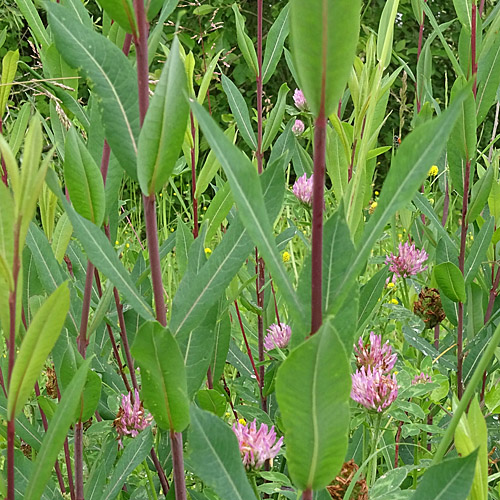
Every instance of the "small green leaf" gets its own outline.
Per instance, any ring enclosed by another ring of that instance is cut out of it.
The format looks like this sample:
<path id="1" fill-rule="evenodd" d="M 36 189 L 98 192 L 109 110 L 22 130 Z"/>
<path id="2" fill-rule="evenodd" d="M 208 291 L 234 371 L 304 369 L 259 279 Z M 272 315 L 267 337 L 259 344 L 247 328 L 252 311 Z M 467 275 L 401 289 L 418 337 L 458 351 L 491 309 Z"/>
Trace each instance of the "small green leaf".
<path id="1" fill-rule="evenodd" d="M 488 248 L 492 240 L 495 223 L 494 217 L 490 217 L 483 225 L 475 238 L 464 265 L 464 276 L 466 285 L 471 283 L 474 279 L 482 263 L 486 260 Z"/>
<path id="2" fill-rule="evenodd" d="M 187 394 L 186 374 L 182 355 L 175 339 L 169 331 L 156 322 L 146 322 L 137 333 L 131 349 L 132 354 L 141 368 L 142 379 L 143 383 L 141 394 L 146 407 L 150 410 L 157 424 L 164 429 L 170 429 L 176 432 L 181 432 L 189 425 L 189 405 Z"/>
<path id="3" fill-rule="evenodd" d="M 351 386 L 350 368 L 344 348 L 335 330 L 328 319 L 318 332 L 292 351 L 286 360 L 279 369 L 276 382 L 276 395 L 283 421 L 289 471 L 294 484 L 302 490 L 309 489 L 317 490 L 325 487 L 335 478 L 344 460 L 347 449 L 350 419 L 349 408 L 349 397 Z"/>
<path id="4" fill-rule="evenodd" d="M 130 33 L 137 30 L 133 5 L 131 0 L 99 0 L 99 4 L 114 21 L 116 21 L 125 32 Z"/>
<path id="5" fill-rule="evenodd" d="M 287 4 L 281 11 L 267 34 L 265 48 L 264 57 L 262 67 L 262 72 L 263 84 L 267 83 L 273 74 L 281 57 L 285 40 L 289 33 L 289 4 Z"/>
<path id="6" fill-rule="evenodd" d="M 28 398 L 48 356 L 56 342 L 68 313 L 70 299 L 68 283 L 64 282 L 44 303 L 35 316 L 29 327 L 20 349 L 19 354 L 16 360 L 9 385 L 8 410 L 7 414 L 9 420 L 16 416 L 22 409 Z"/>
<path id="7" fill-rule="evenodd" d="M 209 224 L 206 236 L 206 242 L 209 243 L 217 231 L 229 212 L 234 202 L 229 183 L 226 182 L 223 187 L 219 189 L 214 197 L 213 197 L 208 209 L 205 213 L 203 220 L 208 220 Z"/>
<path id="8" fill-rule="evenodd" d="M 387 68 L 389 66 L 392 54 L 393 39 L 394 33 L 394 25 L 399 3 L 399 0 L 388 0 L 384 6 L 380 20 L 377 39 L 377 58 L 383 69 Z"/>
<path id="9" fill-rule="evenodd" d="M 270 147 L 281 126 L 285 112 L 286 98 L 290 89 L 286 83 L 281 85 L 279 91 L 277 101 L 268 118 L 264 130 L 262 150 L 264 152 Z"/>
<path id="10" fill-rule="evenodd" d="M 161 190 L 172 173 L 184 140 L 189 112 L 189 108 L 185 95 L 187 91 L 187 83 L 185 69 L 180 57 L 178 37 L 175 37 L 168 57 L 147 112 L 139 138 L 138 149 L 138 177 L 142 192 L 148 196 Z"/>
<path id="11" fill-rule="evenodd" d="M 205 483 L 213 489 L 221 500 L 255 500 L 255 496 L 246 476 L 241 459 L 236 436 L 229 425 L 214 415 L 198 408 L 193 403 L 190 408 L 191 418 L 191 423 L 188 440 L 190 452 L 190 459 L 194 472 Z"/>
<path id="12" fill-rule="evenodd" d="M 66 136 L 65 146 L 64 175 L 67 188 L 73 205 L 78 213 L 98 226 L 102 224 L 105 212 L 105 196 L 103 179 L 99 168 L 93 159 L 87 148 L 79 136 L 74 127 L 71 127 Z"/>
<path id="13" fill-rule="evenodd" d="M 2 69 L 0 91 L 0 116 L 3 116 L 14 78 L 17 71 L 17 66 L 19 58 L 19 50 L 14 51 L 8 51 L 2 60 Z"/>
<path id="14" fill-rule="evenodd" d="M 445 262 L 435 266 L 433 272 L 435 278 L 439 288 L 449 299 L 455 302 L 466 302 L 466 297 L 464 278 L 459 268 L 454 264 L 450 262 Z"/>
<path id="15" fill-rule="evenodd" d="M 203 410 L 208 411 L 220 417 L 224 415 L 226 407 L 226 399 L 220 393 L 213 389 L 204 389 L 197 392 L 196 398 L 199 405 Z"/>
<path id="16" fill-rule="evenodd" d="M 245 22 L 243 17 L 240 12 L 237 3 L 231 5 L 235 15 L 237 34 L 238 45 L 249 68 L 254 71 L 256 76 L 258 72 L 258 67 L 257 56 L 254 45 L 252 41 L 245 31 Z"/>

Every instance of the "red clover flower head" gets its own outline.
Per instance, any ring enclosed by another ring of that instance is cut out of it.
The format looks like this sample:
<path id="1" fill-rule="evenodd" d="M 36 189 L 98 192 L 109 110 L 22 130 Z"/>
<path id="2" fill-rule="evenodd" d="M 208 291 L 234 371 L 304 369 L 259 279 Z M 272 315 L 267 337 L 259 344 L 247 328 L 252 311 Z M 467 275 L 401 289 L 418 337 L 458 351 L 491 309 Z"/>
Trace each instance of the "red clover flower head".
<path id="1" fill-rule="evenodd" d="M 242 460 L 244 465 L 248 469 L 258 469 L 263 465 L 266 460 L 274 458 L 280 451 L 283 441 L 283 435 L 276 443 L 276 433 L 273 425 L 269 431 L 267 424 L 263 423 L 257 431 L 256 419 L 250 424 L 243 424 L 239 421 L 233 425 L 233 430 L 237 437 Z"/>
<path id="2" fill-rule="evenodd" d="M 398 388 L 395 374 L 389 375 L 384 374 L 380 368 L 363 367 L 352 374 L 352 383 L 351 398 L 358 403 L 371 410 L 375 410 L 380 413 L 391 405 L 397 397 L 398 393 Z"/>
<path id="3" fill-rule="evenodd" d="M 359 338 L 358 345 L 353 347 L 356 353 L 356 362 L 359 368 L 363 367 L 375 369 L 380 369 L 384 374 L 393 369 L 397 359 L 397 353 L 392 354 L 392 348 L 388 341 L 382 345 L 381 339 L 381 335 L 377 335 L 372 331 L 370 334 L 370 340 L 368 344 L 364 345 L 362 337 Z"/>
<path id="4" fill-rule="evenodd" d="M 281 349 L 286 348 L 290 340 L 291 334 L 291 329 L 289 325 L 283 324 L 280 325 L 276 324 L 271 324 L 267 330 L 268 334 L 266 336 L 264 340 L 264 347 L 267 352 L 277 347 Z"/>
<path id="5" fill-rule="evenodd" d="M 410 246 L 408 242 L 404 244 L 399 244 L 399 255 L 392 254 L 386 257 L 386 264 L 390 266 L 390 271 L 394 273 L 399 277 L 403 277 L 404 278 L 415 275 L 428 268 L 422 264 L 427 260 L 428 256 L 425 250 L 420 250 L 416 249 L 414 243 Z"/>
<path id="6" fill-rule="evenodd" d="M 302 91 L 301 90 L 297 88 L 294 92 L 293 98 L 295 105 L 300 111 L 304 111 L 307 110 L 308 105 L 304 95 Z"/>
<path id="7" fill-rule="evenodd" d="M 306 204 L 311 205 L 312 201 L 313 187 L 313 174 L 308 179 L 306 173 L 305 173 L 296 180 L 293 186 L 293 192 L 297 199 L 302 202 Z"/>
<path id="8" fill-rule="evenodd" d="M 297 119 L 292 127 L 292 132 L 293 132 L 295 136 L 299 136 L 304 132 L 305 128 L 305 126 L 302 120 L 298 119 Z"/>
<path id="9" fill-rule="evenodd" d="M 122 437 L 128 435 L 135 437 L 143 430 L 149 426 L 153 418 L 150 414 L 146 416 L 142 402 L 140 400 L 138 391 L 134 388 L 134 403 L 132 404 L 130 391 L 127 395 L 122 395 L 121 405 L 113 425 L 119 436 L 118 442 L 120 448 L 123 448 Z"/>

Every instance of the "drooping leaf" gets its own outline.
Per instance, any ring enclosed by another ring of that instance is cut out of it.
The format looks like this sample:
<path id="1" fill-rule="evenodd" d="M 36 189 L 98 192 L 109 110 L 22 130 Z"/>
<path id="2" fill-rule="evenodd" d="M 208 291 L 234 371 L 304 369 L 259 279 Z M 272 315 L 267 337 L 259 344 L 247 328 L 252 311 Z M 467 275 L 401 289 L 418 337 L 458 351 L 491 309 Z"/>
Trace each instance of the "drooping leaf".
<path id="1" fill-rule="evenodd" d="M 454 264 L 450 262 L 445 262 L 435 266 L 433 270 L 433 274 L 440 290 L 450 299 L 455 302 L 465 302 L 466 300 L 465 285 L 464 278 L 459 268 Z"/>
<path id="2" fill-rule="evenodd" d="M 151 412 L 159 426 L 164 429 L 170 429 L 181 433 L 189 423 L 189 406 L 187 394 L 186 374 L 182 355 L 175 339 L 169 331 L 156 322 L 146 322 L 137 333 L 131 349 L 132 354 L 141 368 L 142 379 L 143 383 L 141 394 L 146 406 Z"/>
<path id="3" fill-rule="evenodd" d="M 306 2 L 302 0 L 292 0 L 290 4 L 290 23 L 292 52 L 299 79 L 299 83 L 304 93 L 309 106 L 314 115 L 318 115 L 322 98 L 322 87 L 324 81 L 324 104 L 326 117 L 330 115 L 341 97 L 353 63 L 359 33 L 360 13 L 360 0 L 310 0 Z"/>
<path id="4" fill-rule="evenodd" d="M 349 412 L 349 397 L 351 385 L 350 370 L 345 350 L 332 324 L 327 319 L 318 332 L 292 351 L 279 369 L 276 384 L 276 394 L 282 417 L 284 428 L 288 468 L 294 484 L 302 490 L 309 488 L 315 490 L 323 488 L 335 478 L 344 460 L 347 448 L 350 417 Z"/>

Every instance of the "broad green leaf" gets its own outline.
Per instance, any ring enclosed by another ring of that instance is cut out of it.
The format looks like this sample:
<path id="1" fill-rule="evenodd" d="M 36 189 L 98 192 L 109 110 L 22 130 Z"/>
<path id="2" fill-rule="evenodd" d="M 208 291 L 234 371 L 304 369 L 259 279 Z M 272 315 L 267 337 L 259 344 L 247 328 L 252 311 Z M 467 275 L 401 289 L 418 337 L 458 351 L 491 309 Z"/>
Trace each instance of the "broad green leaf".
<path id="1" fill-rule="evenodd" d="M 283 51 L 284 42 L 288 35 L 289 31 L 289 4 L 287 4 L 281 11 L 267 34 L 262 69 L 262 74 L 263 84 L 267 83 L 273 74 L 280 59 Z"/>
<path id="2" fill-rule="evenodd" d="M 149 427 L 131 440 L 126 446 L 122 454 L 115 467 L 107 486 L 106 490 L 99 496 L 99 500 L 112 500 L 116 499 L 123 485 L 132 472 L 147 456 L 150 452 L 154 442 L 153 435 Z"/>
<path id="3" fill-rule="evenodd" d="M 190 408 L 191 424 L 188 437 L 190 460 L 195 474 L 206 484 L 215 491 L 221 500 L 255 500 L 255 495 L 249 483 L 241 460 L 237 438 L 228 424 L 209 412 L 203 411 L 192 404 Z"/>
<path id="4" fill-rule="evenodd" d="M 462 25 L 468 28 L 470 32 L 471 26 L 471 18 L 472 0 L 453 0 L 453 4 L 458 18 Z"/>
<path id="5" fill-rule="evenodd" d="M 73 377 L 70 383 L 63 393 L 54 415 L 52 418 L 35 463 L 35 469 L 30 477 L 30 481 L 26 490 L 24 498 L 27 500 L 35 500 L 39 499 L 51 474 L 55 462 L 62 447 L 70 426 L 74 421 L 73 416 L 80 402 L 80 398 L 92 358 L 84 361 Z"/>
<path id="6" fill-rule="evenodd" d="M 137 29 L 134 10 L 131 0 L 99 0 L 99 3 L 109 16 L 121 26 L 127 33 L 131 33 Z"/>
<path id="7" fill-rule="evenodd" d="M 268 118 L 264 130 L 262 150 L 264 153 L 271 145 L 275 137 L 281 126 L 285 112 L 286 100 L 289 90 L 288 84 L 284 83 L 279 89 L 277 101 Z"/>
<path id="8" fill-rule="evenodd" d="M 276 396 L 280 408 L 284 429 L 288 468 L 294 484 L 302 490 L 309 488 L 315 490 L 323 488 L 335 478 L 344 460 L 347 449 L 350 420 L 349 405 L 349 396 L 351 387 L 350 368 L 345 350 L 337 334 L 330 321 L 326 320 L 318 332 L 292 351 L 279 369 L 276 382 Z"/>
<path id="9" fill-rule="evenodd" d="M 208 411 L 218 416 L 218 417 L 222 417 L 225 413 L 226 405 L 227 405 L 226 398 L 214 389 L 204 389 L 198 391 L 196 397 L 197 402 L 202 410 Z"/>
<path id="10" fill-rule="evenodd" d="M 324 94 L 324 115 L 329 116 L 336 107 L 343 93 L 353 62 L 359 33 L 360 17 L 360 0 L 310 0 L 306 2 L 302 0 L 291 0 L 290 11 L 291 48 L 301 88 L 304 93 L 310 109 L 315 116 L 319 115 L 322 97 Z"/>
<path id="11" fill-rule="evenodd" d="M 137 179 L 136 157 L 137 153 L 137 140 L 139 133 L 139 119 L 137 81 L 136 74 L 131 64 L 121 50 L 106 38 L 83 25 L 73 18 L 72 12 L 67 8 L 55 2 L 47 4 L 49 23 L 53 33 L 56 46 L 67 63 L 72 67 L 80 69 L 83 75 L 93 81 L 93 89 L 100 98 L 101 114 L 107 141 L 122 167 L 133 179 Z"/>
<path id="12" fill-rule="evenodd" d="M 176 432 L 181 432 L 189 425 L 189 405 L 187 395 L 186 373 L 180 349 L 171 333 L 157 322 L 146 322 L 137 333 L 131 351 L 141 369 L 142 380 L 143 384 L 141 394 L 146 407 L 150 410 L 157 424 L 164 429 L 170 429 Z"/>
<path id="13" fill-rule="evenodd" d="M 483 225 L 479 233 L 475 236 L 473 244 L 466 259 L 464 269 L 464 277 L 466 285 L 472 282 L 475 278 L 481 264 L 485 261 L 488 248 L 492 240 L 493 233 L 494 231 L 495 221 L 494 217 L 490 217 Z"/>
<path id="14" fill-rule="evenodd" d="M 73 205 L 78 213 L 99 227 L 103 222 L 105 211 L 105 196 L 103 179 L 99 168 L 76 131 L 74 127 L 71 127 L 66 136 L 65 146 L 64 175 L 66 185 Z"/>
<path id="15" fill-rule="evenodd" d="M 350 268 L 346 270 L 344 277 L 339 283 L 338 296 L 346 297 L 354 281 L 364 266 L 375 243 L 382 233 L 388 220 L 400 209 L 406 206 L 408 201 L 412 199 L 426 177 L 430 167 L 437 161 L 445 147 L 450 131 L 458 116 L 461 102 L 467 95 L 463 92 L 448 109 L 435 119 L 419 126 L 404 139 L 392 163 L 382 189 L 377 208 L 366 225 Z"/>
<path id="16" fill-rule="evenodd" d="M 238 129 L 242 137 L 250 148 L 255 151 L 257 148 L 257 142 L 248 110 L 247 105 L 241 93 L 234 83 L 222 73 L 222 85 L 228 99 L 229 105 L 238 127 Z"/>
<path id="17" fill-rule="evenodd" d="M 161 190 L 172 173 L 183 143 L 189 112 L 189 108 L 185 95 L 187 88 L 186 73 L 180 57 L 178 37 L 175 37 L 168 57 L 147 112 L 139 138 L 138 149 L 138 178 L 143 193 L 148 196 Z"/>
<path id="18" fill-rule="evenodd" d="M 14 51 L 8 51 L 2 60 L 2 69 L 0 91 L 0 115 L 3 116 L 10 92 L 15 76 L 17 69 L 17 65 L 19 58 L 19 50 Z"/>
<path id="19" fill-rule="evenodd" d="M 383 69 L 387 68 L 389 66 L 392 54 L 393 39 L 394 33 L 394 24 L 399 4 L 399 0 L 388 0 L 384 6 L 380 20 L 377 39 L 377 58 Z"/>
<path id="20" fill-rule="evenodd" d="M 193 112 L 198 120 L 208 142 L 216 154 L 223 167 L 231 187 L 238 210 L 239 216 L 253 240 L 257 246 L 282 294 L 299 323 L 303 317 L 303 306 L 298 299 L 283 264 L 272 234 L 272 228 L 265 208 L 264 197 L 256 170 L 248 158 L 229 141 L 210 116 L 200 105 L 192 100 L 191 104 Z"/>
<path id="21" fill-rule="evenodd" d="M 92 500 L 99 500 L 104 489 L 106 480 L 116 459 L 118 449 L 115 437 L 110 434 L 105 444 L 101 446 L 99 454 L 93 464 L 88 477 L 85 483 L 84 495 L 85 499 Z"/>
<path id="22" fill-rule="evenodd" d="M 415 500 L 466 500 L 471 488 L 477 456 L 476 452 L 464 458 L 457 458 L 451 459 L 429 468 L 420 481 L 414 494 L 410 499 Z"/>
<path id="23" fill-rule="evenodd" d="M 455 302 L 466 302 L 465 284 L 463 275 L 457 266 L 450 262 L 445 262 L 435 266 L 433 270 L 433 275 L 437 283 L 440 290 L 450 299 Z"/>
<path id="24" fill-rule="evenodd" d="M 235 2 L 232 6 L 235 15 L 238 45 L 249 68 L 257 75 L 258 71 L 258 67 L 257 56 L 254 45 L 252 41 L 245 31 L 245 21 L 239 10 L 238 6 Z"/>
<path id="25" fill-rule="evenodd" d="M 28 398 L 48 356 L 56 342 L 65 320 L 69 307 L 70 296 L 67 282 L 65 282 L 53 293 L 49 297 L 38 311 L 31 323 L 22 344 L 13 369 L 9 387 L 7 416 L 9 420 L 14 417 L 21 411 Z"/>

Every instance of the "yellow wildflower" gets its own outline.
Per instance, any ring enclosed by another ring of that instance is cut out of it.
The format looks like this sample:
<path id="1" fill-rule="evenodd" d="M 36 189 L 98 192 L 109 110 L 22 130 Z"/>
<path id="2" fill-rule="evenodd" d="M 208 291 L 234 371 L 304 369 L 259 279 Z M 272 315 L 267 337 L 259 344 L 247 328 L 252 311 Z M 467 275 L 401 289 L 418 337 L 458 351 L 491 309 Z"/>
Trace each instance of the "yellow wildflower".
<path id="1" fill-rule="evenodd" d="M 390 300 L 391 305 L 392 304 L 396 304 L 395 305 L 399 304 L 398 300 L 394 298 Z"/>
<path id="2" fill-rule="evenodd" d="M 379 195 L 379 191 L 375 191 L 374 193 L 376 197 L 377 196 Z"/>
<path id="3" fill-rule="evenodd" d="M 435 165 L 433 165 L 430 169 L 427 176 L 434 177 L 438 174 L 439 170 L 437 166 Z"/>
<path id="4" fill-rule="evenodd" d="M 395 286 L 396 285 L 392 282 L 390 282 L 387 284 L 387 288 L 394 288 Z"/>
<path id="5" fill-rule="evenodd" d="M 207 248 L 204 249 L 206 255 L 209 256 L 212 252 L 212 250 L 211 249 L 207 247 Z"/>
<path id="6" fill-rule="evenodd" d="M 242 425 L 246 425 L 247 423 L 245 419 L 241 418 L 237 421 Z"/>
<path id="7" fill-rule="evenodd" d="M 291 257 L 289 252 L 285 251 L 282 255 L 282 259 L 284 263 L 289 262 L 289 261 Z"/>
<path id="8" fill-rule="evenodd" d="M 127 250 L 129 247 L 130 249 L 130 245 L 128 242 L 126 245 Z"/>
<path id="9" fill-rule="evenodd" d="M 119 245 L 119 241 L 117 239 L 115 242 L 115 245 Z"/>
<path id="10" fill-rule="evenodd" d="M 369 213 L 372 214 L 373 214 L 375 210 L 378 205 L 379 204 L 375 201 L 371 203 L 369 209 Z"/>

